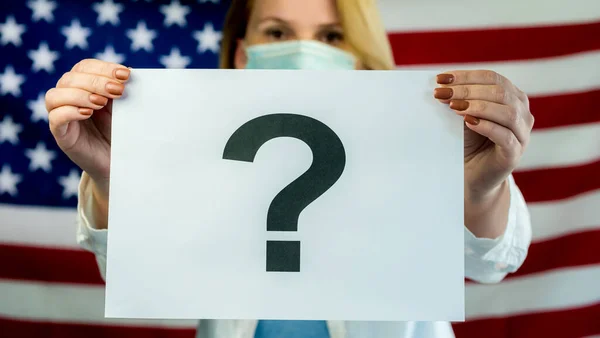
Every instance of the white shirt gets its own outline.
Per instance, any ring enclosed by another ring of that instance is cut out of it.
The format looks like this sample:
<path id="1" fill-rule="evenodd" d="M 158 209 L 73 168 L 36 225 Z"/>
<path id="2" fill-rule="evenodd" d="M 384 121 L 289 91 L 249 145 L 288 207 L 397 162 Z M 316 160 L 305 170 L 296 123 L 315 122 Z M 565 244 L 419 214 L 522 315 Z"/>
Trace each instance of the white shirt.
<path id="1" fill-rule="evenodd" d="M 509 273 L 515 271 L 524 263 L 531 240 L 531 226 L 529 213 L 522 195 L 511 175 L 509 179 L 510 203 L 507 227 L 504 234 L 495 239 L 477 238 L 465 227 L 465 277 L 481 283 L 498 283 Z M 450 322 L 405 322 L 327 321 L 331 338 L 454 338 Z M 93 252 L 96 257 L 102 277 L 105 278 L 107 243 L 107 229 L 98 230 L 93 223 L 92 195 L 89 175 L 84 172 L 79 186 L 77 242 L 85 249 Z M 199 320 L 197 338 L 253 338 L 257 320 Z M 140 242 L 145 236 L 140 232 Z"/>

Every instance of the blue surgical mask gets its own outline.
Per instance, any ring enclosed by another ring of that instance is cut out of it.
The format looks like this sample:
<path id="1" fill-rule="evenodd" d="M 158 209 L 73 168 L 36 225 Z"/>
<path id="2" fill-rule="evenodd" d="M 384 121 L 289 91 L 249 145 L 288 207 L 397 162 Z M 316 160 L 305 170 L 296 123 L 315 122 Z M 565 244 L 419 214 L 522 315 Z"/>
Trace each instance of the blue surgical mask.
<path id="1" fill-rule="evenodd" d="M 246 69 L 301 69 L 324 70 L 350 70 L 355 69 L 356 60 L 353 55 L 340 49 L 328 45 L 324 43 L 310 40 L 296 40 L 292 41 L 269 43 L 246 47 L 247 61 Z"/>

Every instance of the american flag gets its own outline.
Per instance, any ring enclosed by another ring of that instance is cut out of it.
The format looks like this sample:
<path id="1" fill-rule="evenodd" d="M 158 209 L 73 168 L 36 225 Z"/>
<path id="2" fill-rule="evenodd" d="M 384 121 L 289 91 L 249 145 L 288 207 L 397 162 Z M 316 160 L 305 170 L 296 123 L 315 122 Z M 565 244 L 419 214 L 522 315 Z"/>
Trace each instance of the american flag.
<path id="1" fill-rule="evenodd" d="M 378 0 L 399 69 L 492 69 L 506 76 L 530 96 L 531 109 L 536 118 L 531 143 L 514 176 L 530 208 L 533 226 L 533 244 L 522 268 L 497 285 L 482 285 L 467 281 L 466 322 L 453 324 L 457 337 L 591 337 L 600 333 L 600 106 L 600 0 L 515 0 L 493 1 L 459 0 Z M 0 337 L 194 337 L 196 321 L 126 320 L 104 319 L 104 285 L 92 254 L 81 250 L 75 243 L 75 210 L 80 171 L 59 149 L 49 131 L 43 94 L 79 60 L 92 57 L 140 68 L 216 68 L 223 20 L 229 3 L 216 0 L 183 1 L 113 0 L 91 1 L 62 0 L 2 0 L 0 8 Z"/>

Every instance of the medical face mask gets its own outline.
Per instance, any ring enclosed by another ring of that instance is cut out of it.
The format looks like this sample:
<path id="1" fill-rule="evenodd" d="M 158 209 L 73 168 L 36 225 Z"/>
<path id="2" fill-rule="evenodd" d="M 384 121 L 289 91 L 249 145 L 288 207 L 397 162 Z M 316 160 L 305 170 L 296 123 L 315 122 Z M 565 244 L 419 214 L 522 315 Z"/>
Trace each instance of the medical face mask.
<path id="1" fill-rule="evenodd" d="M 306 40 L 289 41 L 254 45 L 246 48 L 246 53 L 248 59 L 246 69 L 300 69 L 323 70 L 350 70 L 355 69 L 355 59 L 353 55 L 349 53 L 321 42 Z"/>

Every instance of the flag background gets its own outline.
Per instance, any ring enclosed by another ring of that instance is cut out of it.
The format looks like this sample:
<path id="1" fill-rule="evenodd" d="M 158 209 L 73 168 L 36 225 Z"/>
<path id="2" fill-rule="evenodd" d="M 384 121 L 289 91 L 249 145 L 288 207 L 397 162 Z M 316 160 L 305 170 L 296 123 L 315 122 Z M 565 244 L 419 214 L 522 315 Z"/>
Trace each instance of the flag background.
<path id="1" fill-rule="evenodd" d="M 531 109 L 536 118 L 531 143 L 514 176 L 529 205 L 533 226 L 533 244 L 522 268 L 497 285 L 481 285 L 467 281 L 466 322 L 453 324 L 457 337 L 591 337 L 600 333 L 600 145 L 600 1 L 596 0 L 506 0 L 502 1 L 380 0 L 380 7 L 399 69 L 492 69 L 506 76 L 530 96 Z M 104 288 L 93 255 L 78 248 L 75 241 L 75 212 L 77 188 L 80 171 L 57 147 L 48 129 L 43 94 L 80 59 L 92 57 L 115 61 L 134 67 L 162 68 L 166 67 L 215 68 L 222 23 L 228 1 L 210 0 L 188 1 L 147 1 L 6 0 L 0 3 L 0 337 L 194 337 L 196 321 L 125 320 L 103 319 Z"/>

